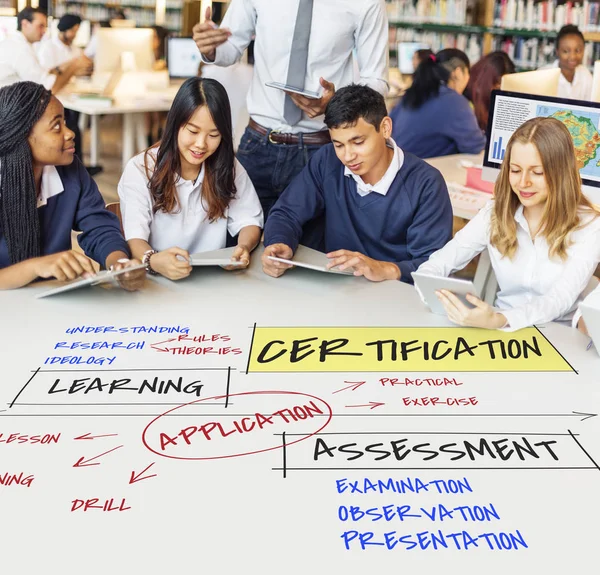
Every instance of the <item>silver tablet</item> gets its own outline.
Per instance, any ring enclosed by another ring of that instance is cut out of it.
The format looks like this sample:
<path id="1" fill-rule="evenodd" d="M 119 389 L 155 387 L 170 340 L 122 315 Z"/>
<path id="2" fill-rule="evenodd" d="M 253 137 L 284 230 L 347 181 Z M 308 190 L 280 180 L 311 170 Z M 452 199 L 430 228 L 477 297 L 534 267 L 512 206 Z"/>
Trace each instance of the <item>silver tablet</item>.
<path id="1" fill-rule="evenodd" d="M 432 312 L 443 315 L 447 315 L 444 307 L 435 294 L 436 290 L 445 289 L 451 292 L 455 295 L 469 308 L 473 307 L 465 298 L 466 294 L 471 294 L 481 298 L 481 291 L 476 288 L 473 282 L 474 281 L 454 278 L 435 276 L 413 271 L 412 276 L 416 287 Z"/>

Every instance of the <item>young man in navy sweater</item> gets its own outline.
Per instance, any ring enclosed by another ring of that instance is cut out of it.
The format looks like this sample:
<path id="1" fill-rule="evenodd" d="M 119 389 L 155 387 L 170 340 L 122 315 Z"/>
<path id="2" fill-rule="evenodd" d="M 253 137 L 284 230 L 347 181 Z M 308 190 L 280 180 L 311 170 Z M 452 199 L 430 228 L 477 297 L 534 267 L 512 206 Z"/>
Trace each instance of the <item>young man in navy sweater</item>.
<path id="1" fill-rule="evenodd" d="M 363 276 L 372 281 L 394 279 L 412 283 L 411 273 L 434 252 L 442 247 L 452 238 L 452 210 L 446 185 L 440 173 L 423 161 L 397 147 L 391 138 L 392 120 L 387 115 L 384 98 L 372 88 L 360 85 L 351 85 L 337 91 L 326 109 L 325 122 L 331 134 L 332 144 L 323 147 L 287 188 L 273 207 L 264 231 L 263 271 L 268 275 L 279 277 L 291 266 L 268 259 L 269 255 L 290 259 L 299 245 L 306 224 L 322 216 L 325 248 L 330 261 L 329 267 L 352 268 L 357 276 Z"/>

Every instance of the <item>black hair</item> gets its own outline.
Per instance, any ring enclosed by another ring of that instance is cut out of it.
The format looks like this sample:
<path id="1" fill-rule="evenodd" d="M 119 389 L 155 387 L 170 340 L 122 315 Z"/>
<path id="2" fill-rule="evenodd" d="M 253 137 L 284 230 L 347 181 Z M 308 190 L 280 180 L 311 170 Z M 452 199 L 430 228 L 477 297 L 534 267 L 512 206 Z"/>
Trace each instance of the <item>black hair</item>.
<path id="1" fill-rule="evenodd" d="M 422 61 L 417 68 L 413 76 L 413 82 L 411 86 L 406 92 L 402 100 L 401 104 L 406 107 L 416 109 L 422 106 L 428 100 L 439 94 L 440 87 L 448 82 L 451 74 L 455 69 L 460 67 L 469 70 L 470 66 L 469 60 L 466 54 L 460 50 L 452 48 L 439 51 L 435 56 L 431 56 Z"/>
<path id="2" fill-rule="evenodd" d="M 558 50 L 560 42 L 564 37 L 572 35 L 578 36 L 584 43 L 586 42 L 582 33 L 576 25 L 569 24 L 562 27 L 559 31 L 557 35 L 556 42 L 556 49 Z"/>
<path id="3" fill-rule="evenodd" d="M 0 89 L 0 222 L 7 245 L 11 263 L 14 264 L 40 255 L 40 228 L 37 207 L 37 193 L 34 176 L 32 152 L 28 142 L 28 138 L 34 125 L 38 122 L 46 109 L 52 96 L 43 86 L 32 82 L 19 82 Z"/>
<path id="4" fill-rule="evenodd" d="M 415 54 L 417 58 L 419 63 L 420 63 L 424 60 L 431 57 L 431 56 L 435 56 L 434 52 L 431 49 L 428 48 L 424 49 L 420 49 L 416 50 L 414 54 Z"/>
<path id="5" fill-rule="evenodd" d="M 326 108 L 324 121 L 328 129 L 354 126 L 360 118 L 374 126 L 378 132 L 383 118 L 387 116 L 387 110 L 383 96 L 378 92 L 368 86 L 355 84 L 351 84 L 336 91 Z"/>
<path id="6" fill-rule="evenodd" d="M 22 30 L 22 22 L 25 20 L 31 23 L 34 19 L 35 14 L 40 14 L 44 16 L 47 16 L 46 12 L 39 8 L 26 7 L 17 14 L 17 30 L 20 31 Z"/>
<path id="7" fill-rule="evenodd" d="M 82 20 L 80 16 L 76 14 L 64 14 L 59 20 L 57 27 L 59 32 L 64 32 L 69 30 L 73 28 L 78 25 L 80 25 Z"/>
<path id="8" fill-rule="evenodd" d="M 154 212 L 163 211 L 167 213 L 174 213 L 179 207 L 175 184 L 181 173 L 181 165 L 178 138 L 179 130 L 186 125 L 199 107 L 206 105 L 221 136 L 221 141 L 216 151 L 204 161 L 205 173 L 202 189 L 202 198 L 205 203 L 209 221 L 224 217 L 226 209 L 236 193 L 235 178 L 235 159 L 230 104 L 226 90 L 219 82 L 213 79 L 193 77 L 185 81 L 179 90 L 168 113 L 165 127 L 154 165 L 149 160 L 149 149 L 145 155 L 145 167 L 149 180 L 149 189 L 154 203 L 153 208 Z"/>
<path id="9" fill-rule="evenodd" d="M 156 59 L 164 59 L 166 50 L 165 44 L 168 37 L 169 37 L 170 33 L 168 29 L 162 26 L 158 25 L 153 25 L 152 28 L 156 34 L 159 40 L 159 54 L 155 54 Z"/>

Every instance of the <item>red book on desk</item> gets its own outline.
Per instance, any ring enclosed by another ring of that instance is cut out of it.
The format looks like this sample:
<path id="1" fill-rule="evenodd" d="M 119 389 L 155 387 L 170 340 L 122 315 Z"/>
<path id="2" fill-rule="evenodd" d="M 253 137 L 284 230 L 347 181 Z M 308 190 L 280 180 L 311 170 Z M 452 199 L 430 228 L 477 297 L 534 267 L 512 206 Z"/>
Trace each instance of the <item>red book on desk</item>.
<path id="1" fill-rule="evenodd" d="M 494 183 L 482 180 L 482 168 L 471 167 L 466 169 L 467 174 L 466 183 L 466 187 L 493 194 L 494 187 Z"/>

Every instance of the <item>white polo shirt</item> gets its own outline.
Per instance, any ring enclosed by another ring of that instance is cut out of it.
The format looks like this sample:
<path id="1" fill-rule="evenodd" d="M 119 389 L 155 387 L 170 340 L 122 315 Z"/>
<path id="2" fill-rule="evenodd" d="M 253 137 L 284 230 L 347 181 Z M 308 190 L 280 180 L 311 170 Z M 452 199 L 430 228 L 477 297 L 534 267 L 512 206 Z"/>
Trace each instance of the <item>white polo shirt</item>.
<path id="1" fill-rule="evenodd" d="M 159 251 L 173 247 L 178 247 L 186 250 L 191 254 L 224 248 L 226 244 L 227 231 L 234 237 L 246 226 L 256 226 L 263 227 L 263 212 L 253 185 L 246 171 L 239 162 L 235 159 L 235 174 L 236 196 L 230 203 L 223 218 L 210 223 L 201 195 L 205 170 L 203 164 L 199 176 L 195 182 L 179 178 L 175 185 L 180 208 L 176 213 L 152 212 L 153 205 L 148 186 L 148 180 L 144 166 L 144 152 L 129 160 L 127 164 L 118 186 L 125 239 L 141 239 L 147 241 L 154 249 Z"/>
<path id="2" fill-rule="evenodd" d="M 31 81 L 41 84 L 48 89 L 51 89 L 57 77 L 49 73 L 49 69 L 45 69 L 40 63 L 35 52 L 33 45 L 27 40 L 21 31 L 12 34 L 5 39 L 0 44 L 0 88 L 21 81 Z"/>
<path id="3" fill-rule="evenodd" d="M 73 45 L 67 46 L 57 37 L 42 40 L 37 51 L 38 59 L 42 67 L 47 70 L 51 70 L 80 56 L 83 50 Z"/>

